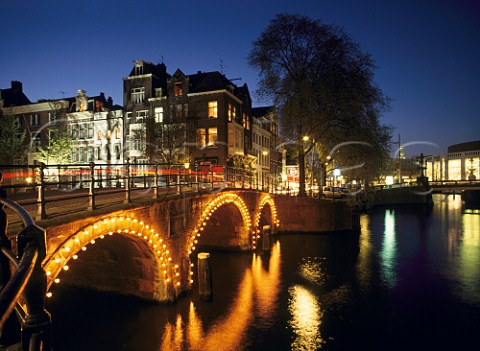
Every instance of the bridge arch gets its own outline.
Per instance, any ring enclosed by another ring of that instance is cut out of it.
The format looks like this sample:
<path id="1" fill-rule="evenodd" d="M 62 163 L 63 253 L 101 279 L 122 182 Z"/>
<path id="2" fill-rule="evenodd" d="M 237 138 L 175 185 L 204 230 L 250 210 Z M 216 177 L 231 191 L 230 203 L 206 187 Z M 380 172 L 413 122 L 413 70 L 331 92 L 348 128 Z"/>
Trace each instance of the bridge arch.
<path id="1" fill-rule="evenodd" d="M 256 243 L 260 237 L 262 230 L 263 225 L 262 220 L 264 217 L 263 215 L 267 204 L 270 210 L 270 216 L 269 223 L 274 231 L 280 224 L 278 217 L 277 210 L 274 198 L 270 194 L 266 193 L 260 197 L 254 215 L 253 228 L 252 235 L 253 247 L 256 248 Z"/>
<path id="2" fill-rule="evenodd" d="M 248 242 L 251 231 L 252 223 L 250 212 L 244 200 L 240 197 L 238 193 L 222 193 L 209 200 L 205 207 L 202 211 L 191 232 L 187 244 L 187 250 L 186 254 L 189 258 L 194 252 L 202 234 L 213 214 L 219 210 L 223 206 L 232 204 L 238 209 L 242 218 L 243 227 L 240 233 L 240 242 Z M 189 276 L 192 277 L 194 273 L 192 270 L 193 263 L 190 264 Z M 193 282 L 193 278 L 188 281 L 191 285 Z"/>
<path id="3" fill-rule="evenodd" d="M 135 241 L 142 241 L 150 251 L 150 256 L 154 261 L 154 283 L 151 299 L 159 301 L 173 301 L 176 297 L 176 290 L 180 288 L 181 282 L 179 265 L 173 262 L 172 256 L 166 242 L 160 233 L 148 224 L 135 218 L 123 216 L 113 216 L 100 219 L 82 228 L 71 235 L 51 254 L 48 260 L 44 263 L 44 267 L 47 277 L 47 296 L 51 296 L 50 290 L 53 284 L 60 282 L 60 274 L 64 271 L 68 271 L 70 262 L 79 259 L 82 252 L 86 251 L 89 245 L 94 245 L 96 240 L 103 239 L 107 236 L 120 235 L 125 236 Z"/>

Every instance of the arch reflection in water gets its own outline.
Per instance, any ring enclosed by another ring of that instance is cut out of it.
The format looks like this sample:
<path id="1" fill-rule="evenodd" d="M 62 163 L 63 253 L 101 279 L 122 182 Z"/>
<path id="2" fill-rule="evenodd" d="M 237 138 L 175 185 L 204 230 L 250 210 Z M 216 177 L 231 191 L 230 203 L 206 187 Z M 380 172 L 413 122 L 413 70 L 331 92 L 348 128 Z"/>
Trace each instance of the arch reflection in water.
<path id="1" fill-rule="evenodd" d="M 381 262 L 382 268 L 383 278 L 386 283 L 388 287 L 392 288 L 396 283 L 397 280 L 395 268 L 396 264 L 396 254 L 397 246 L 396 248 L 395 217 L 395 211 L 387 209 L 385 212 L 383 241 L 381 253 Z"/>
<path id="2" fill-rule="evenodd" d="M 277 241 L 272 248 L 267 271 L 264 267 L 261 256 L 253 255 L 251 268 L 246 270 L 237 289 L 237 293 L 227 313 L 211 324 L 207 331 L 196 311 L 195 302 L 191 302 L 189 307 L 188 320 L 183 320 L 179 313 L 175 325 L 171 323 L 166 325 L 162 338 L 160 350 L 204 350 L 227 351 L 245 349 L 246 332 L 253 323 L 261 325 L 264 320 L 270 320 L 277 303 L 280 286 L 280 245 Z"/>

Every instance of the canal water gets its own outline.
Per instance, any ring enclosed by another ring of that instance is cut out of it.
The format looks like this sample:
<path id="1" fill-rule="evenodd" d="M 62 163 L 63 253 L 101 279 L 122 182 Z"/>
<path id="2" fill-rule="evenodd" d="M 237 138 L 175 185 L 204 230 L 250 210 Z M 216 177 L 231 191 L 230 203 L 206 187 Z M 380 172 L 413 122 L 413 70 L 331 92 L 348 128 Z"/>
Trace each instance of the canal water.
<path id="1" fill-rule="evenodd" d="M 361 217 L 361 234 L 342 233 L 322 234 L 284 234 L 273 239 L 270 253 L 250 253 L 210 252 L 213 281 L 213 301 L 199 299 L 196 289 L 173 305 L 158 305 L 58 286 L 48 307 L 53 317 L 53 339 L 55 351 L 95 350 L 108 351 L 211 350 L 215 351 L 252 350 L 467 350 L 480 346 L 480 211 L 464 209 L 459 197 L 435 195 L 435 205 L 430 209 L 412 206 L 374 209 Z"/>

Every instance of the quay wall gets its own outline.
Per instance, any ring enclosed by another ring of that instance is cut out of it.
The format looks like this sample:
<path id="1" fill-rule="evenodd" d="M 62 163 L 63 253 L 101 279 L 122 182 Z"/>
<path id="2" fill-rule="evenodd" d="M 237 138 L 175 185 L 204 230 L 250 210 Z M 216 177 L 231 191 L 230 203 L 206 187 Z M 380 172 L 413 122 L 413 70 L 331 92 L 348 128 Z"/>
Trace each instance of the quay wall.
<path id="1" fill-rule="evenodd" d="M 306 197 L 298 197 L 276 196 L 276 200 L 278 216 L 281 222 L 280 223 L 279 232 L 330 232 L 350 230 L 359 231 L 359 217 L 357 211 L 346 201 L 336 201 Z"/>

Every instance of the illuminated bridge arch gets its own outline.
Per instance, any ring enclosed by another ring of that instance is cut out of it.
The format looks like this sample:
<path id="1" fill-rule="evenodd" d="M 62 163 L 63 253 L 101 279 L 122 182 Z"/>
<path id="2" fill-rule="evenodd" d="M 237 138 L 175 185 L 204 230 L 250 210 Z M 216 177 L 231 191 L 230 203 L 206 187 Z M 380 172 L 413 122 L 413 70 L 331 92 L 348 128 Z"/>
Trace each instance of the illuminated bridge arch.
<path id="1" fill-rule="evenodd" d="M 253 247 L 256 248 L 256 241 L 260 238 L 261 228 L 260 229 L 261 224 L 262 212 L 266 204 L 268 204 L 270 208 L 271 218 L 271 225 L 273 228 L 278 227 L 280 223 L 278 219 L 277 210 L 274 200 L 270 194 L 263 194 L 258 202 L 258 204 L 255 212 L 253 225 L 254 227 L 252 231 L 252 237 Z"/>
<path id="2" fill-rule="evenodd" d="M 80 259 L 82 251 L 86 251 L 88 246 L 95 244 L 96 240 L 103 239 L 108 235 L 120 235 L 129 237 L 133 239 L 142 241 L 147 245 L 151 252 L 151 256 L 155 258 L 155 270 L 153 299 L 160 301 L 167 301 L 175 299 L 176 296 L 175 289 L 180 287 L 180 270 L 178 265 L 173 262 L 171 254 L 164 240 L 156 230 L 144 222 L 134 218 L 122 216 L 113 216 L 115 217 L 104 218 L 86 226 L 67 238 L 55 251 L 45 263 L 44 266 L 47 276 L 47 291 L 49 291 L 53 283 L 60 283 L 60 275 L 62 271 L 69 271 L 69 261 Z M 47 296 L 51 296 L 51 292 L 47 292 Z"/>
<path id="3" fill-rule="evenodd" d="M 221 207 L 225 205 L 232 204 L 237 207 L 241 215 L 245 234 L 247 235 L 251 232 L 252 222 L 249 210 L 243 199 L 236 193 L 221 193 L 209 201 L 203 210 L 195 226 L 190 235 L 187 246 L 187 256 L 189 257 L 193 253 L 200 238 L 212 215 Z M 191 264 L 189 273 L 190 277 L 194 274 L 192 270 L 193 264 Z M 194 282 L 192 279 L 189 280 L 190 284 Z"/>

